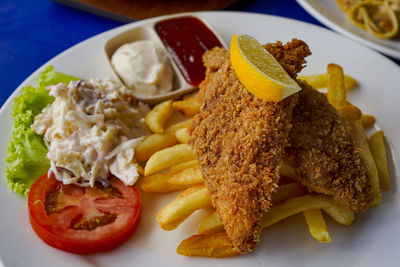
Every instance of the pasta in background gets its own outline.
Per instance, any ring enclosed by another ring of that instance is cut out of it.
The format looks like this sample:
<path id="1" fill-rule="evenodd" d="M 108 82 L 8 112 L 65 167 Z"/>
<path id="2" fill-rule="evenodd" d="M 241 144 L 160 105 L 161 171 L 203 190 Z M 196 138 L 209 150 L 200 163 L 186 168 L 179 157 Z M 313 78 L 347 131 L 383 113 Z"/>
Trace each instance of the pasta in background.
<path id="1" fill-rule="evenodd" d="M 347 13 L 348 19 L 355 25 L 367 31 L 378 38 L 387 39 L 395 39 L 399 37 L 399 24 L 400 4 L 400 0 L 337 0 L 337 3 L 342 10 Z"/>

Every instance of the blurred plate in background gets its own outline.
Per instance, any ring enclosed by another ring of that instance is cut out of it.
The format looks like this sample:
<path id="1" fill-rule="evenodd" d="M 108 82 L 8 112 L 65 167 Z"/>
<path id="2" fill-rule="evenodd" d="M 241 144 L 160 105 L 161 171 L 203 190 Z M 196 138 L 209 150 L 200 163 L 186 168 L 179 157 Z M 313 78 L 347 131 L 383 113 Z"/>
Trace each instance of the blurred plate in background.
<path id="1" fill-rule="evenodd" d="M 347 18 L 346 14 L 340 9 L 335 0 L 297 0 L 298 3 L 309 13 L 315 18 L 328 27 L 336 31 L 361 43 L 387 55 L 395 58 L 400 59 L 400 40 L 387 40 L 378 38 L 352 24 Z"/>

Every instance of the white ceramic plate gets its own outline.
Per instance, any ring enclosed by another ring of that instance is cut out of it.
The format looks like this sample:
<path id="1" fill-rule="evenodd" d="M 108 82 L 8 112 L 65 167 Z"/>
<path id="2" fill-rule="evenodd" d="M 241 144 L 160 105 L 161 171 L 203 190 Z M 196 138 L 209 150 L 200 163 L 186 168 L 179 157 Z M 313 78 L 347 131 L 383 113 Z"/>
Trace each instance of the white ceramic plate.
<path id="1" fill-rule="evenodd" d="M 4 160 L 7 144 L 10 138 L 12 120 L 10 114 L 13 97 L 19 93 L 20 87 L 34 83 L 35 78 L 42 68 L 35 72 L 18 88 L 1 109 L 0 114 L 0 172 L 3 177 L 0 182 L 0 256 L 5 266 L 181 266 L 253 266 L 257 265 L 284 266 L 393 266 L 399 262 L 398 246 L 400 239 L 400 198 L 397 194 L 397 176 L 395 171 L 400 165 L 395 156 L 400 154 L 400 129 L 398 116 L 400 109 L 398 102 L 400 95 L 398 80 L 400 76 L 400 68 L 389 60 L 375 52 L 337 34 L 319 27 L 293 20 L 272 16 L 230 12 L 207 12 L 198 14 L 209 21 L 228 44 L 233 33 L 253 35 L 262 42 L 289 41 L 292 37 L 300 38 L 308 42 L 313 54 L 308 60 L 308 66 L 304 73 L 324 73 L 328 63 L 334 62 L 343 66 L 346 73 L 355 77 L 360 82 L 360 89 L 352 91 L 349 95 L 350 100 L 368 114 L 376 115 L 378 125 L 384 129 L 390 148 L 390 190 L 384 193 L 382 205 L 359 215 L 351 227 L 341 227 L 327 217 L 327 221 L 333 243 L 327 244 L 320 244 L 311 237 L 302 215 L 297 215 L 264 231 L 263 237 L 256 251 L 247 255 L 226 259 L 193 258 L 180 256 L 175 251 L 180 241 L 196 233 L 196 227 L 201 215 L 197 213 L 175 231 L 167 232 L 160 229 L 155 220 L 155 213 L 168 201 L 176 195 L 143 195 L 143 211 L 141 221 L 135 233 L 129 241 L 114 251 L 90 256 L 80 256 L 62 252 L 45 245 L 33 232 L 29 224 L 26 200 L 8 189 L 4 180 L 5 168 Z M 75 46 L 56 57 L 47 63 L 55 66 L 58 71 L 85 78 L 112 75 L 103 52 L 103 47 L 107 40 L 131 27 L 146 22 L 137 22 L 137 24 L 129 24 L 96 36 Z"/>
<path id="2" fill-rule="evenodd" d="M 339 6 L 336 4 L 336 0 L 297 0 L 298 3 L 309 13 L 323 24 L 332 29 L 357 41 L 378 51 L 395 58 L 400 59 L 400 40 L 387 40 L 378 38 L 359 28 L 349 22 L 344 12 L 340 10 Z"/>

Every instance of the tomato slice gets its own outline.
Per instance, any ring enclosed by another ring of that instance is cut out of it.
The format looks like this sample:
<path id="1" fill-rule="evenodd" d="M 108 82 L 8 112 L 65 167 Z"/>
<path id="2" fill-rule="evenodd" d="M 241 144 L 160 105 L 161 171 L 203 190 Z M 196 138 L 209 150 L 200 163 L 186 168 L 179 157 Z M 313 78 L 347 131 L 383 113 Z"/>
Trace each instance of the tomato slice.
<path id="1" fill-rule="evenodd" d="M 34 182 L 29 192 L 28 203 L 31 226 L 36 233 L 45 243 L 56 248 L 69 252 L 81 254 L 89 254 L 113 249 L 129 238 L 137 227 L 140 215 L 140 194 L 135 186 L 125 186 L 117 177 L 110 177 L 110 186 L 106 187 L 96 183 L 93 188 L 89 187 L 82 188 L 75 185 L 64 185 L 53 177 L 48 177 L 44 174 Z"/>

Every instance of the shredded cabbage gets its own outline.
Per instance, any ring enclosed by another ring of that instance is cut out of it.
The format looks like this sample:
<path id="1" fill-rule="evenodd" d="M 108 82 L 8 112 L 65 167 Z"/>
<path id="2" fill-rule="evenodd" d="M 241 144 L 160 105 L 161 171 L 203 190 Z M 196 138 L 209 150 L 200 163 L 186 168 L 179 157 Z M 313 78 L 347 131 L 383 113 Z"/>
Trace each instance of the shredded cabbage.
<path id="1" fill-rule="evenodd" d="M 46 106 L 54 101 L 54 99 L 45 88 L 48 85 L 60 83 L 68 83 L 73 80 L 79 80 L 77 78 L 56 72 L 52 66 L 48 66 L 37 78 L 37 87 L 28 86 L 21 89 L 21 94 L 14 99 L 12 115 L 14 119 L 12 130 L 12 136 L 7 148 L 6 163 L 7 163 L 6 172 L 7 185 L 13 191 L 25 196 L 27 196 L 32 183 L 41 175 L 49 169 L 50 163 L 46 156 L 47 149 L 42 137 L 36 134 L 34 130 L 30 127 L 34 121 L 34 117 L 42 111 Z"/>
<path id="2" fill-rule="evenodd" d="M 148 111 L 148 107 L 141 103 L 135 104 L 132 92 L 124 86 L 112 81 L 92 79 L 88 81 L 83 80 L 72 82 L 68 85 L 60 83 L 56 85 L 49 86 L 50 95 L 55 97 L 55 101 L 44 109 L 36 118 L 31 127 L 39 134 L 43 135 L 48 148 L 47 158 L 51 161 L 49 172 L 65 184 L 75 184 L 81 186 L 94 186 L 96 181 L 101 182 L 108 178 L 111 173 L 122 181 L 126 185 L 133 185 L 139 177 L 137 163 L 133 162 L 134 150 L 148 132 L 144 122 L 144 116 Z"/>

